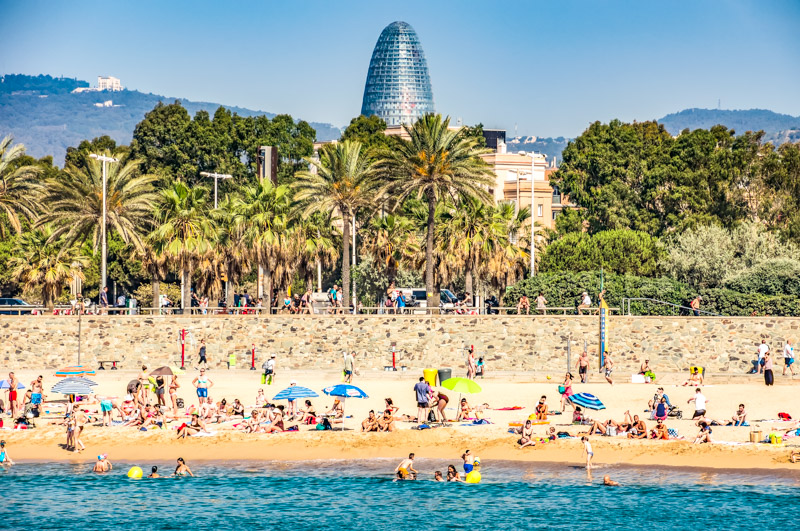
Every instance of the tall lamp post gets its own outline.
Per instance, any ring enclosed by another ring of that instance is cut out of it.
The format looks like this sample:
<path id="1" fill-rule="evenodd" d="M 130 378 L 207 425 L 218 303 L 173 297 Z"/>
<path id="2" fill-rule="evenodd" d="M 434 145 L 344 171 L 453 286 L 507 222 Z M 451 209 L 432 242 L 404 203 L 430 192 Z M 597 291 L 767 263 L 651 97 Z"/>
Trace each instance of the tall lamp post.
<path id="1" fill-rule="evenodd" d="M 218 205 L 218 179 L 228 179 L 233 177 L 229 174 L 221 174 L 213 172 L 200 172 L 200 176 L 209 177 L 214 179 L 214 209 L 217 209 Z"/>
<path id="2" fill-rule="evenodd" d="M 521 175 L 530 175 L 531 189 L 531 204 L 530 208 L 531 228 L 531 237 L 530 252 L 531 260 L 530 265 L 531 269 L 530 274 L 531 277 L 535 276 L 535 226 L 534 203 L 534 186 L 533 171 L 520 170 L 515 168 L 507 170 L 517 174 L 517 203 L 519 203 L 519 181 Z M 519 210 L 519 206 L 517 206 L 517 211 Z"/>
<path id="3" fill-rule="evenodd" d="M 102 162 L 102 205 L 101 228 L 101 275 L 100 292 L 106 286 L 107 276 L 107 240 L 106 236 L 107 230 L 107 190 L 107 178 L 106 163 L 117 163 L 118 159 L 104 155 L 90 154 L 89 157 Z"/>

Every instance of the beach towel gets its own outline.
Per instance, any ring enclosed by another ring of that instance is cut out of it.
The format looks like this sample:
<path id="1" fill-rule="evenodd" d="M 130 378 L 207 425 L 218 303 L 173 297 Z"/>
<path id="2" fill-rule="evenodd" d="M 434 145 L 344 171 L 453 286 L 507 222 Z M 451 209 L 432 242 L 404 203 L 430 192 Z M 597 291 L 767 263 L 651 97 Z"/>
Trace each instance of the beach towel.
<path id="1" fill-rule="evenodd" d="M 668 433 L 670 437 L 674 438 L 678 438 L 679 436 L 678 432 L 677 430 L 672 428 L 668 428 Z"/>
<path id="2" fill-rule="evenodd" d="M 511 406 L 513 407 L 494 408 L 494 410 L 501 411 L 512 411 L 525 409 L 523 407 L 519 406 Z"/>
<path id="3" fill-rule="evenodd" d="M 195 434 L 189 436 L 193 437 L 209 437 L 217 435 L 217 432 L 202 432 L 202 431 Z"/>

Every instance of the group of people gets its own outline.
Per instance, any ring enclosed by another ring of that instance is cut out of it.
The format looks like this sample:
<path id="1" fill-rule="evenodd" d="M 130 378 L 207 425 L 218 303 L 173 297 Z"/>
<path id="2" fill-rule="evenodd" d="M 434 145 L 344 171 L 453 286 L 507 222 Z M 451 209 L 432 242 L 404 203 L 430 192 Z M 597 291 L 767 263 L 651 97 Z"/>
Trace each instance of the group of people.
<path id="1" fill-rule="evenodd" d="M 464 476 L 462 477 L 455 465 L 448 465 L 446 476 L 439 470 L 434 471 L 433 481 L 440 482 L 455 482 L 478 483 L 481 481 L 481 461 L 479 457 L 473 455 L 468 448 L 461 456 L 463 463 Z M 395 481 L 414 480 L 418 478 L 418 472 L 414 467 L 415 453 L 410 453 L 407 458 L 402 460 L 395 469 Z"/>
<path id="2" fill-rule="evenodd" d="M 757 352 L 757 360 L 753 372 L 764 375 L 765 385 L 770 386 L 774 385 L 773 359 L 770 348 L 765 339 L 762 339 L 761 343 L 758 347 Z M 793 366 L 794 362 L 794 351 L 792 343 L 790 339 L 786 339 L 783 350 L 784 365 L 782 375 L 785 376 L 788 370 L 793 378 L 794 372 Z"/>
<path id="3" fill-rule="evenodd" d="M 4 382 L 4 386 L 6 389 L 6 401 L 0 400 L 0 414 L 8 413 L 16 426 L 24 427 L 33 418 L 39 417 L 42 404 L 44 399 L 43 385 L 43 376 L 39 375 L 36 379 L 32 381 L 24 393 L 20 393 L 20 389 L 25 388 L 20 383 L 16 374 L 12 371 Z M 0 419 L 0 427 L 2 427 L 2 419 Z"/>

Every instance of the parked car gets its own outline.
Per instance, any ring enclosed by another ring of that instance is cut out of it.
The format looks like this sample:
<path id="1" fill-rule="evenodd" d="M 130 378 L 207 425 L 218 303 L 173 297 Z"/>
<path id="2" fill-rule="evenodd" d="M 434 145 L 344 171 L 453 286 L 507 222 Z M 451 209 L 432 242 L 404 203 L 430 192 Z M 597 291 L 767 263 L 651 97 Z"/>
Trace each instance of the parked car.
<path id="1" fill-rule="evenodd" d="M 0 314 L 4 315 L 8 315 L 31 314 L 31 309 L 22 309 L 25 307 L 29 307 L 33 308 L 36 307 L 19 298 L 0 298 Z M 15 307 L 13 308 L 7 308 L 9 307 Z"/>
<path id="2" fill-rule="evenodd" d="M 417 308 L 427 308 L 426 288 L 400 288 L 406 300 L 406 307 Z M 458 298 L 449 289 L 440 289 L 440 308 L 446 310 L 453 309 L 458 302 Z"/>

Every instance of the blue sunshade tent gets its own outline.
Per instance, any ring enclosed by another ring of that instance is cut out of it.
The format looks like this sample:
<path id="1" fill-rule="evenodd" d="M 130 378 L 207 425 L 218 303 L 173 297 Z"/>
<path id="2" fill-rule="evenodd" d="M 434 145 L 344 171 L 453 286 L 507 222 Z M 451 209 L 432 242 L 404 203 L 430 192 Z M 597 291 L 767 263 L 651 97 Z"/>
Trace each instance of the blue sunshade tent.
<path id="1" fill-rule="evenodd" d="M 0 389 L 10 389 L 10 380 L 3 380 L 0 384 Z M 24 389 L 25 387 L 21 382 L 17 382 L 17 389 Z"/>
<path id="2" fill-rule="evenodd" d="M 315 392 L 308 388 L 300 386 L 291 386 L 279 392 L 278 394 L 274 396 L 273 400 L 293 400 L 305 398 L 311 398 L 320 396 Z"/>
<path id="3" fill-rule="evenodd" d="M 361 389 L 355 386 L 347 384 L 338 384 L 323 389 L 324 393 L 330 396 L 348 398 L 368 398 L 368 395 Z"/>
<path id="4" fill-rule="evenodd" d="M 605 405 L 595 396 L 589 393 L 577 393 L 569 397 L 571 401 L 574 405 L 578 405 L 588 409 L 596 410 L 600 410 L 605 409 Z"/>
<path id="5" fill-rule="evenodd" d="M 361 389 L 355 386 L 347 384 L 339 384 L 322 389 L 324 393 L 334 397 L 340 397 L 344 399 L 349 398 L 368 398 L 368 395 Z M 344 409 L 344 402 L 343 407 L 342 430 L 344 430 L 344 424 L 346 417 Z"/>

